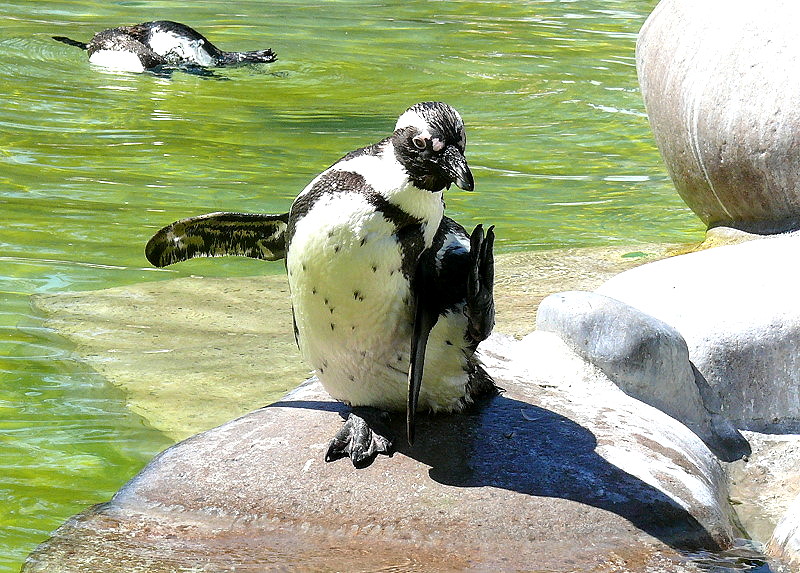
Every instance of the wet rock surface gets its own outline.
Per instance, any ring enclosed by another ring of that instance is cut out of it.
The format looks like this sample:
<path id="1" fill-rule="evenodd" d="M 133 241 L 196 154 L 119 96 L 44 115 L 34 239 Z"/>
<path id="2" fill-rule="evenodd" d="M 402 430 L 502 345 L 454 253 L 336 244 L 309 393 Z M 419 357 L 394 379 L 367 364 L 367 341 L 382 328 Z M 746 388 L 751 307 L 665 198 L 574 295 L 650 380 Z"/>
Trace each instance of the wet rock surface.
<path id="1" fill-rule="evenodd" d="M 747 458 L 725 465 L 728 476 L 731 499 L 740 522 L 750 537 L 762 543 L 768 543 L 776 526 L 786 515 L 794 499 L 800 495 L 800 428 L 784 428 L 782 433 L 771 433 L 743 432 L 753 451 Z"/>
<path id="2" fill-rule="evenodd" d="M 189 439 L 165 451 L 107 503 L 70 520 L 31 557 L 24 571 L 163 571 L 201 563 L 210 570 L 258 570 L 271 564 L 332 571 L 338 568 L 404 567 L 412 570 L 529 569 L 560 571 L 685 571 L 679 548 L 714 547 L 729 545 L 733 535 L 723 474 L 714 456 L 692 432 L 668 416 L 624 394 L 600 372 L 578 357 L 553 334 L 535 333 L 521 341 L 494 336 L 486 346 L 486 363 L 506 392 L 463 415 L 422 417 L 418 429 L 418 441 L 413 448 L 399 441 L 394 457 L 380 457 L 366 469 L 356 470 L 346 461 L 323 463 L 326 442 L 342 422 L 343 406 L 331 400 L 317 382 L 308 382 L 281 401 Z M 403 435 L 402 419 L 392 422 L 396 435 Z"/>
<path id="3" fill-rule="evenodd" d="M 768 552 L 774 556 L 781 558 L 791 566 L 796 567 L 800 567 L 800 496 L 791 505 L 781 521 L 777 525 L 772 538 L 768 546 Z"/>

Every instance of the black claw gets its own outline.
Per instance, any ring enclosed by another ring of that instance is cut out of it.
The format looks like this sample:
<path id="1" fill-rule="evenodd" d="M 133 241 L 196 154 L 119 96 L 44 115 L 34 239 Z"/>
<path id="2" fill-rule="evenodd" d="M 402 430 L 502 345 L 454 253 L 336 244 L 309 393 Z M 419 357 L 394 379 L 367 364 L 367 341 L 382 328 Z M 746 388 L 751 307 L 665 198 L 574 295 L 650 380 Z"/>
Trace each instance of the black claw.
<path id="1" fill-rule="evenodd" d="M 391 455 L 393 451 L 393 441 L 385 424 L 388 414 L 382 411 L 371 408 L 360 407 L 362 408 L 354 408 L 341 428 L 330 442 L 325 457 L 326 463 L 349 456 L 355 468 L 363 468 L 369 466 L 379 454 Z"/>

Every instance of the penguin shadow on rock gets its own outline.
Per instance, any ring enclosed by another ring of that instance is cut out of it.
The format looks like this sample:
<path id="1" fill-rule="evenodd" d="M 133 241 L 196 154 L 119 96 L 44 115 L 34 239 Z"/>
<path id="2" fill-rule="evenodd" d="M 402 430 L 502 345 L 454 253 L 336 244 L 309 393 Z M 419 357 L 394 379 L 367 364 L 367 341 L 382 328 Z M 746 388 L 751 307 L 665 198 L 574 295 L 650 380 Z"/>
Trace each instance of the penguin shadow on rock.
<path id="1" fill-rule="evenodd" d="M 394 453 L 408 457 L 429 467 L 428 476 L 438 483 L 459 488 L 485 488 L 504 489 L 529 496 L 564 499 L 615 513 L 646 533 L 679 550 L 686 551 L 721 549 L 716 540 L 692 515 L 664 493 L 607 461 L 596 452 L 597 439 L 590 430 L 557 413 L 502 394 L 477 400 L 470 408 L 458 413 L 417 416 L 417 438 L 412 446 L 405 440 L 396 440 Z M 334 413 L 346 419 L 350 409 L 340 402 L 286 399 L 270 405 L 266 409 L 299 408 Z M 382 418 L 389 434 L 402 435 L 406 430 L 404 416 L 392 415 Z"/>
<path id="2" fill-rule="evenodd" d="M 641 530 L 680 550 L 720 549 L 713 537 L 691 514 L 664 493 L 609 462 L 596 452 L 597 439 L 591 431 L 560 414 L 513 398 L 505 393 L 482 401 L 463 413 L 419 417 L 418 441 L 412 447 L 403 441 L 396 450 L 430 467 L 429 475 L 434 481 L 451 486 L 468 488 L 481 487 L 500 488 L 531 496 L 565 499 L 612 512 L 624 518 Z"/>
<path id="3" fill-rule="evenodd" d="M 87 52 L 90 63 L 115 71 L 147 72 L 160 77 L 169 77 L 175 69 L 197 76 L 219 79 L 229 79 L 215 74 L 212 68 L 219 68 L 252 64 L 271 63 L 278 58 L 271 49 L 241 52 L 230 52 L 219 49 L 204 36 L 189 26 L 177 22 L 164 20 L 106 29 L 97 33 L 87 43 L 62 36 L 51 36 L 55 40 Z"/>

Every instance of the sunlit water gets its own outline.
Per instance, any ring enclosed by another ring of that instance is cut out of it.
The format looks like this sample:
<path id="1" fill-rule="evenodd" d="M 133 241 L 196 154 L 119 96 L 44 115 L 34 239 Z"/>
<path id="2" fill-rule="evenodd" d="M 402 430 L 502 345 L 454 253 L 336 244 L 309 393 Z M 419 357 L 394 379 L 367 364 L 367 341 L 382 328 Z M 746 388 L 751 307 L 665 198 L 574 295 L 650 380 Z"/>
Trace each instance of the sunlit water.
<path id="1" fill-rule="evenodd" d="M 29 304 L 32 293 L 93 289 L 198 274 L 225 276 L 281 271 L 281 266 L 241 260 L 195 261 L 170 271 L 150 270 L 142 254 L 144 242 L 157 227 L 180 217 L 216 210 L 282 212 L 310 178 L 348 151 L 386 136 L 405 107 L 422 100 L 442 99 L 459 109 L 468 126 L 468 158 L 477 181 L 475 194 L 452 189 L 447 195 L 448 212 L 467 226 L 483 221 L 497 225 L 499 251 L 647 242 L 693 242 L 702 239 L 702 226 L 675 194 L 652 141 L 636 81 L 634 50 L 636 34 L 656 0 L 598 0 L 506 2 L 219 1 L 203 2 L 145 1 L 89 2 L 16 0 L 2 4 L 0 36 L 0 301 L 0 572 L 16 570 L 26 554 L 68 516 L 108 497 L 169 441 L 125 409 L 123 396 L 72 356 L 69 345 L 46 329 Z M 220 47 L 230 49 L 274 48 L 280 58 L 276 64 L 220 71 L 210 78 L 177 72 L 170 75 L 112 73 L 91 67 L 82 51 L 51 40 L 53 33 L 86 41 L 100 28 L 157 19 L 175 19 L 196 27 Z"/>

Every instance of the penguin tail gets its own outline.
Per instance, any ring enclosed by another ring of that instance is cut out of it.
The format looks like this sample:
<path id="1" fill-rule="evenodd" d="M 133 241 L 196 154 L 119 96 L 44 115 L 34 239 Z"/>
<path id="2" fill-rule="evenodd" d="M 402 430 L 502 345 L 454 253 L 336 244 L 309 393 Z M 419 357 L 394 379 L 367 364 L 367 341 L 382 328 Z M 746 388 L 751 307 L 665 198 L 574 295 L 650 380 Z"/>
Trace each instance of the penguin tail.
<path id="1" fill-rule="evenodd" d="M 71 46 L 77 47 L 83 50 L 87 50 L 87 44 L 85 43 L 62 36 L 52 36 L 53 39 Z"/>
<path id="2" fill-rule="evenodd" d="M 270 49 L 263 50 L 243 52 L 223 52 L 220 58 L 220 65 L 252 64 L 253 63 L 269 63 L 277 60 L 277 55 Z"/>

